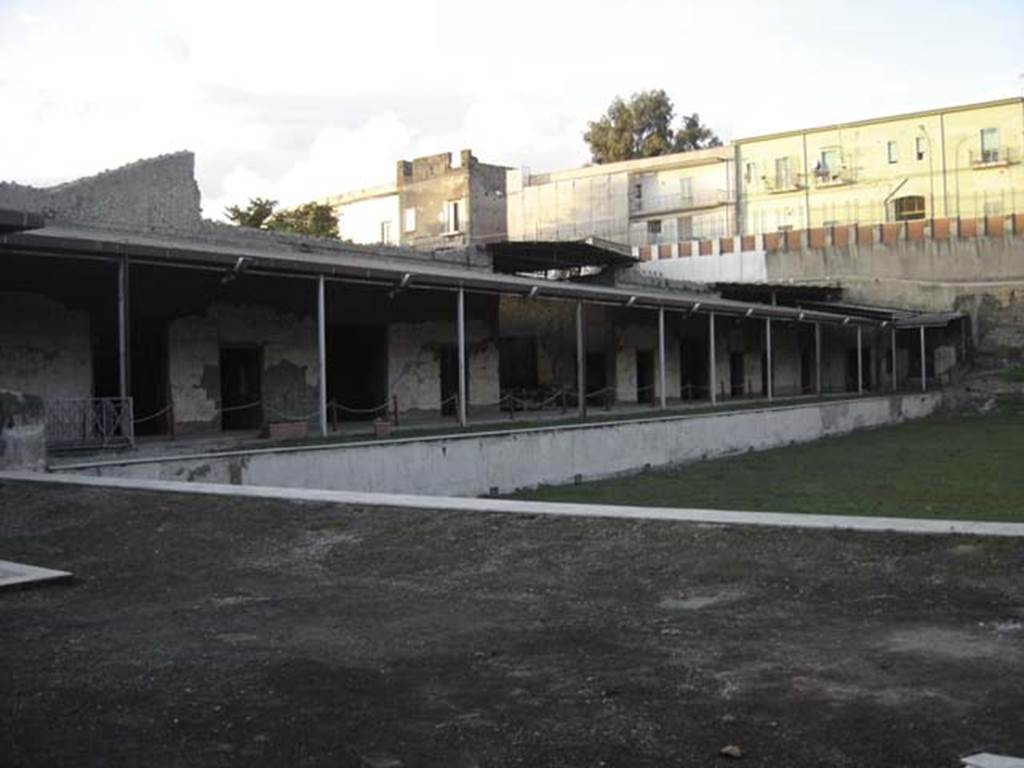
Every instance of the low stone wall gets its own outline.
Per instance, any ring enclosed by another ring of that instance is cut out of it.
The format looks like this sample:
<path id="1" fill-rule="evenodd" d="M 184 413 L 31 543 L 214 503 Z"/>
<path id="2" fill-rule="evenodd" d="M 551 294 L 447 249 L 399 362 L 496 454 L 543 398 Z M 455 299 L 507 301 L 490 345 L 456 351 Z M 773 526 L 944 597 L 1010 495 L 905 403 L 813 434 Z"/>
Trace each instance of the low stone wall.
<path id="1" fill-rule="evenodd" d="M 757 409 L 613 422 L 339 445 L 224 452 L 161 460 L 151 459 L 66 466 L 62 470 L 106 476 L 341 490 L 459 496 L 480 495 L 495 491 L 503 493 L 525 488 L 626 474 L 649 467 L 671 465 L 751 450 L 760 450 L 931 415 L 942 402 L 942 394 L 936 393 L 864 398 Z"/>

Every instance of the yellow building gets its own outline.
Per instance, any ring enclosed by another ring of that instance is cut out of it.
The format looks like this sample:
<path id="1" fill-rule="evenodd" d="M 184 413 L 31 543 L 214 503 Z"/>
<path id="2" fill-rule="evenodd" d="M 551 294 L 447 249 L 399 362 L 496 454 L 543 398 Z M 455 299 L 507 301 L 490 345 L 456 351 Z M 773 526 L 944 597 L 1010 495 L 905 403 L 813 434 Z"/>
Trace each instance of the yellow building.
<path id="1" fill-rule="evenodd" d="M 1013 98 L 741 139 L 735 142 L 739 235 L 850 223 L 872 224 L 912 219 L 1001 215 L 1024 209 L 1024 98 Z"/>

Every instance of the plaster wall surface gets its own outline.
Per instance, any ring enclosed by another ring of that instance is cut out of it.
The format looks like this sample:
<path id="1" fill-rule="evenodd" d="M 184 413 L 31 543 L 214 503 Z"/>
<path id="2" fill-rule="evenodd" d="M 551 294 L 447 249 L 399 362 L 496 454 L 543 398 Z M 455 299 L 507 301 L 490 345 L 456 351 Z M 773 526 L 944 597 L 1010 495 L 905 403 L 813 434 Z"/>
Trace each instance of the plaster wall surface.
<path id="1" fill-rule="evenodd" d="M 262 392 L 264 417 L 270 421 L 307 416 L 316 408 L 317 364 L 317 341 L 315 321 L 312 317 L 283 313 L 266 306 L 241 306 L 215 303 L 202 315 L 192 315 L 171 321 L 168 330 L 169 376 L 176 424 L 184 428 L 217 428 L 221 401 L 219 364 L 221 347 L 254 347 L 260 350 L 262 362 Z"/>
<path id="2" fill-rule="evenodd" d="M 341 203 L 335 206 L 338 222 L 340 239 L 363 244 L 379 244 L 397 245 L 400 241 L 401 223 L 399 207 L 399 197 L 397 191 L 392 194 Z"/>
<path id="3" fill-rule="evenodd" d="M 69 308 L 54 300 L 38 294 L 0 291 L 0 389 L 38 397 L 44 400 L 85 398 L 92 397 L 93 381 L 89 312 Z"/>
<path id="4" fill-rule="evenodd" d="M 162 461 L 154 460 L 71 468 L 96 475 L 171 480 L 196 480 L 252 485 L 459 496 L 483 495 L 496 488 L 502 493 L 535 486 L 626 474 L 650 466 L 673 465 L 750 450 L 759 450 L 922 417 L 934 412 L 942 402 L 940 393 L 879 397 L 752 410 L 611 423 L 555 427 L 509 432 L 481 433 L 390 442 L 216 454 Z"/>

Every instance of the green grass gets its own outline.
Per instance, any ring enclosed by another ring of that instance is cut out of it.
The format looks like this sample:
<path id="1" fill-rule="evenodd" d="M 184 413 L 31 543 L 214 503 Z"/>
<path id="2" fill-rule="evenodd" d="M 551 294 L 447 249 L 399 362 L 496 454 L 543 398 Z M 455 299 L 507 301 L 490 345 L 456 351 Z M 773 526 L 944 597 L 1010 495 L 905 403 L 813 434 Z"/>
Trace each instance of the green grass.
<path id="1" fill-rule="evenodd" d="M 1024 382 L 1024 366 L 1013 366 L 1006 369 L 1003 374 L 1006 381 L 1013 383 L 1017 383 Z"/>
<path id="2" fill-rule="evenodd" d="M 629 477 L 567 486 L 552 487 L 516 494 L 516 498 L 569 502 L 833 514 L 1007 521 L 1024 521 L 1024 401 L 1006 401 L 987 415 L 945 415 L 811 443 L 697 463 L 675 469 L 650 471 Z"/>

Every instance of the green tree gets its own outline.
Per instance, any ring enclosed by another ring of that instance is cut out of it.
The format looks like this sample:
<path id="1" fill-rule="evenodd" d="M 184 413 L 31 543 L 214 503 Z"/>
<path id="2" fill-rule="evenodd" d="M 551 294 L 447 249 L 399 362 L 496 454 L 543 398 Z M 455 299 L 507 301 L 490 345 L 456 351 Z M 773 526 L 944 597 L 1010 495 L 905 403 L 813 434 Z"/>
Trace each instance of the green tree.
<path id="1" fill-rule="evenodd" d="M 709 129 L 701 124 L 697 113 L 683 117 L 683 126 L 678 130 L 673 130 L 674 106 L 664 90 L 658 89 L 633 94 L 627 102 L 616 96 L 605 114 L 598 120 L 588 122 L 588 131 L 584 133 L 584 139 L 590 148 L 593 161 L 598 164 L 636 158 L 648 157 L 721 145 L 720 139 Z"/>
<path id="2" fill-rule="evenodd" d="M 266 224 L 266 228 L 272 230 L 324 237 L 338 237 L 338 222 L 332 207 L 325 203 L 310 202 L 292 209 L 277 212 L 270 217 Z"/>
<path id="3" fill-rule="evenodd" d="M 278 201 L 259 197 L 250 198 L 248 205 L 244 208 L 237 206 L 230 206 L 225 209 L 225 216 L 234 223 L 240 226 L 256 228 L 263 228 L 267 220 L 273 213 Z"/>

